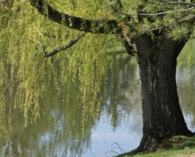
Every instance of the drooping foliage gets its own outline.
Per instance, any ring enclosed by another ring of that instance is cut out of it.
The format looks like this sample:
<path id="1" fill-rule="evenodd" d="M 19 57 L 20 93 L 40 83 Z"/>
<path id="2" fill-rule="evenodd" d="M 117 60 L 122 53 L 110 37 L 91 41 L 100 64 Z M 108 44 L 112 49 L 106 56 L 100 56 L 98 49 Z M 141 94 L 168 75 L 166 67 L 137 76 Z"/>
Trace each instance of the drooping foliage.
<path id="1" fill-rule="evenodd" d="M 92 117 L 98 115 L 101 100 L 100 93 L 104 91 L 107 78 L 107 70 L 111 68 L 113 63 L 113 57 L 107 55 L 106 50 L 116 42 L 114 36 L 107 36 L 99 34 L 86 34 L 79 42 L 69 49 L 58 54 L 50 58 L 44 58 L 42 51 L 43 45 L 46 51 L 48 52 L 59 46 L 66 44 L 74 37 L 81 33 L 78 31 L 74 31 L 50 21 L 46 18 L 42 16 L 27 2 L 13 1 L 13 5 L 9 8 L 7 3 L 1 3 L 0 42 L 0 60 L 1 80 L 0 84 L 1 94 L 1 109 L 8 109 L 14 107 L 8 103 L 11 95 L 15 101 L 13 104 L 15 109 L 19 107 L 22 111 L 25 118 L 25 123 L 36 121 L 36 119 L 40 117 L 40 112 L 45 112 L 40 110 L 40 106 L 43 105 L 47 106 L 49 102 L 47 101 L 48 97 L 48 88 L 51 83 L 54 83 L 57 91 L 52 100 L 55 104 L 55 97 L 58 97 L 62 91 L 66 91 L 66 96 L 62 97 L 66 102 L 71 104 L 68 95 L 72 95 L 74 89 L 80 93 L 75 94 L 75 99 L 80 99 L 83 109 L 83 116 L 90 111 Z M 53 4 L 53 6 L 63 9 L 59 6 L 68 6 L 70 14 L 73 8 L 78 11 L 73 14 L 83 16 L 86 14 L 87 9 L 81 9 L 81 6 L 85 6 L 91 10 L 91 16 L 95 16 L 98 11 L 97 17 L 101 18 L 104 16 L 109 17 L 105 13 L 105 7 L 99 7 L 101 2 L 93 3 L 85 1 L 79 1 L 74 3 L 71 1 L 61 2 Z M 47 12 L 47 7 L 45 7 L 45 15 Z"/>
<path id="2" fill-rule="evenodd" d="M 90 149 L 92 145 L 91 140 L 91 131 L 99 125 L 96 117 L 92 118 L 88 115 L 82 113 L 84 109 L 81 103 L 80 99 L 74 99 L 81 93 L 78 91 L 73 89 L 68 96 L 66 90 L 60 90 L 61 92 L 55 87 L 56 86 L 52 81 L 46 85 L 47 93 L 47 98 L 40 100 L 40 113 L 41 119 L 37 119 L 36 123 L 28 124 L 25 128 L 23 125 L 25 120 L 20 109 L 9 109 L 4 119 L 5 125 L 1 126 L 2 129 L 4 126 L 4 132 L 1 131 L 0 138 L 0 147 L 4 148 L 0 152 L 1 156 L 17 156 L 25 157 L 30 155 L 33 156 L 59 156 L 59 153 L 65 156 L 75 156 L 74 154 L 81 156 L 86 150 Z M 131 58 L 126 54 L 117 55 L 117 59 L 120 66 L 113 64 L 112 71 L 108 71 L 107 87 L 107 91 L 104 99 L 100 106 L 102 113 L 107 113 L 101 118 L 107 123 L 111 123 L 114 130 L 123 123 L 127 123 L 132 120 L 129 116 L 132 111 L 132 107 L 135 105 L 134 101 L 139 100 L 136 96 L 135 99 L 129 98 L 129 90 L 136 95 L 140 88 L 135 83 L 137 77 L 135 67 L 135 65 L 130 62 Z M 14 105 L 12 97 L 9 97 L 7 104 Z M 123 115 L 124 116 L 118 116 L 117 112 Z M 60 151 L 54 151 L 60 149 Z M 127 96 L 128 100 L 125 99 Z M 90 111 L 89 107 L 88 114 Z M 112 51 L 108 53 L 113 53 Z"/>
<path id="3" fill-rule="evenodd" d="M 145 0 L 113 0 L 97 0 L 93 1 L 89 0 L 68 0 L 64 1 L 60 0 L 56 1 L 43 1 L 43 6 L 40 6 L 42 11 L 43 16 L 33 7 L 31 2 L 40 2 L 38 1 L 24 1 L 10 0 L 0 4 L 0 61 L 0 88 L 2 92 L 0 96 L 1 106 L 1 111 L 3 112 L 10 107 L 7 98 L 8 95 L 14 97 L 14 107 L 21 109 L 26 120 L 25 124 L 34 121 L 40 117 L 40 103 L 46 106 L 48 97 L 47 93 L 49 84 L 54 82 L 57 92 L 52 101 L 55 102 L 55 98 L 59 95 L 61 90 L 66 91 L 66 96 L 62 97 L 66 102 L 71 104 L 68 95 L 72 94 L 72 89 L 80 92 L 75 95 L 75 99 L 80 99 L 83 109 L 83 116 L 86 116 L 89 111 L 94 116 L 98 115 L 101 100 L 100 93 L 104 91 L 107 78 L 107 70 L 112 68 L 115 61 L 113 56 L 106 53 L 108 49 L 115 46 L 117 42 L 115 36 L 124 44 L 124 40 L 119 37 L 126 36 L 135 37 L 144 33 L 150 34 L 154 38 L 155 34 L 160 32 L 165 27 L 170 30 L 170 36 L 176 39 L 184 40 L 190 36 L 194 29 L 194 6 L 191 4 L 174 3 L 175 1 L 168 3 L 164 1 Z M 66 44 L 76 36 L 82 32 L 82 28 L 80 31 L 67 28 L 73 26 L 75 21 L 73 16 L 84 19 L 82 24 L 83 28 L 88 26 L 85 19 L 92 20 L 90 32 L 86 34 L 73 46 L 65 51 L 60 52 L 50 58 L 44 58 L 43 54 L 43 47 L 47 53 L 59 46 Z M 50 6 L 59 11 L 62 18 L 60 25 L 52 21 L 48 20 Z M 111 33 L 112 35 L 97 34 L 101 27 L 107 34 Z M 63 17 L 65 13 L 71 15 L 68 19 L 68 25 Z M 109 23 L 117 24 L 108 28 Z M 113 20 L 118 22 L 109 22 L 105 20 Z M 109 30 L 115 26 L 117 30 Z M 17 95 L 12 95 L 15 89 Z M 29 120 L 29 114 L 33 117 Z"/>

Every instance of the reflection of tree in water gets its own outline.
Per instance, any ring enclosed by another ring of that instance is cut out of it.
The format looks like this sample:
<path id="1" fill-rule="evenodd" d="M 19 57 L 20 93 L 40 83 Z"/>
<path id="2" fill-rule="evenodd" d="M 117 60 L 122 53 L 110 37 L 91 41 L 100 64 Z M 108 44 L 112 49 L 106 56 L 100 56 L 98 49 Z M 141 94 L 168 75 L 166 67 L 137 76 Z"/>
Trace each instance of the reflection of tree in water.
<path id="1" fill-rule="evenodd" d="M 0 133 L 1 149 L 1 156 L 17 156 L 21 157 L 32 156 L 69 156 L 71 153 L 71 156 L 81 156 L 91 145 L 91 130 L 96 125 L 96 121 L 98 120 L 100 115 L 96 113 L 99 110 L 95 109 L 94 111 L 90 108 L 83 107 L 82 98 L 79 97 L 79 92 L 77 84 L 73 84 L 70 89 L 59 83 L 57 87 L 64 87 L 59 95 L 59 90 L 55 88 L 54 80 L 50 79 L 50 83 L 44 86 L 47 92 L 38 103 L 43 107 L 40 108 L 41 118 L 35 123 L 29 124 L 25 127 L 24 125 L 25 121 L 24 114 L 19 108 L 15 109 L 14 106 L 15 101 L 14 100 L 15 91 L 13 90 L 10 95 L 7 103 L 7 110 L 5 119 L 1 129 L 5 129 Z M 124 94 L 120 90 L 130 85 L 122 83 L 128 79 L 127 70 L 132 70 L 131 65 L 128 64 L 130 57 L 123 58 L 121 54 L 121 57 L 113 62 L 112 74 L 109 72 L 109 78 L 107 82 L 108 92 L 106 98 L 104 92 L 104 86 L 102 89 L 102 95 L 97 95 L 96 99 L 100 100 L 101 108 L 103 108 L 109 98 L 111 103 L 106 108 L 108 112 L 113 118 L 112 124 L 115 128 L 122 119 L 123 116 L 131 111 L 128 109 L 129 103 L 123 103 Z M 123 115 L 119 115 L 121 110 L 125 111 Z M 30 123 L 31 119 L 31 112 L 28 116 Z M 116 109 L 120 107 L 120 111 Z"/>
<path id="2" fill-rule="evenodd" d="M 189 127 L 195 130 L 195 127 L 192 126 L 195 126 L 195 96 L 194 98 L 195 92 L 195 67 L 194 65 L 189 68 L 187 67 L 182 67 L 178 69 L 177 74 L 178 91 L 180 99 L 180 103 Z M 192 123 L 192 124 L 188 124 L 190 123 Z"/>
<path id="3" fill-rule="evenodd" d="M 33 156 L 37 157 L 42 156 L 65 156 L 80 156 L 86 149 L 90 147 L 90 141 L 91 129 L 95 124 L 95 119 L 92 117 L 88 117 L 84 121 L 82 113 L 83 108 L 79 101 L 74 96 L 70 98 L 71 104 L 67 104 L 62 101 L 62 95 L 59 96 L 58 99 L 54 98 L 55 104 L 51 100 L 57 91 L 55 91 L 53 87 L 48 87 L 53 90 L 47 95 L 49 99 L 47 105 L 49 106 L 42 106 L 41 110 L 42 114 L 42 118 L 35 123 L 29 124 L 24 128 L 24 122 L 25 120 L 20 109 L 13 109 L 13 102 L 8 102 L 10 105 L 8 111 L 6 115 L 6 121 L 4 124 L 5 129 L 1 126 L 4 130 L 4 132 L 1 132 L 0 135 L 1 155 L 6 157 L 10 156 L 19 157 Z"/>
<path id="4" fill-rule="evenodd" d="M 106 111 L 105 115 L 108 117 L 114 129 L 125 121 L 127 121 L 127 123 L 130 123 L 131 119 L 130 119 L 129 115 L 133 114 L 133 113 L 138 106 L 138 110 L 140 110 L 140 90 L 138 82 L 140 82 L 136 80 L 136 74 L 137 68 L 136 70 L 136 65 L 132 64 L 131 64 L 130 60 L 133 58 L 129 57 L 129 56 L 125 58 L 124 59 L 122 55 L 120 59 L 119 57 L 119 68 L 117 67 L 114 68 L 114 73 L 110 72 L 109 75 L 107 90 L 107 99 L 106 104 L 104 108 Z M 140 115 L 141 117 L 141 113 L 139 113 Z M 139 119 L 141 119 L 140 116 Z"/>
<path id="5" fill-rule="evenodd" d="M 131 65 L 125 63 L 125 61 L 120 63 L 119 76 L 116 75 L 112 76 L 112 73 L 109 73 L 108 88 L 107 95 L 106 114 L 110 116 L 110 121 L 114 128 L 121 124 L 124 119 L 123 117 L 127 116 L 126 119 L 129 119 L 128 115 L 137 114 L 134 118 L 138 121 L 133 128 L 138 128 L 142 123 L 142 119 L 141 114 L 142 116 L 141 101 L 141 93 L 139 81 L 139 72 L 136 68 Z M 195 103 L 195 66 L 191 66 L 189 71 L 189 67 L 179 67 L 177 71 L 177 75 L 178 93 L 179 94 L 181 107 L 184 113 L 184 116 L 187 123 L 192 130 L 195 130 Z M 123 116 L 120 115 L 121 112 Z M 128 60 L 128 58 L 125 59 Z"/>
<path id="6" fill-rule="evenodd" d="M 42 118 L 35 123 L 30 124 L 24 127 L 24 119 L 21 110 L 13 108 L 14 103 L 13 98 L 8 101 L 6 120 L 1 128 L 4 129 L 0 134 L 1 148 L 1 156 L 12 156 L 25 157 L 30 155 L 35 157 L 44 156 L 80 156 L 91 147 L 91 131 L 98 121 L 100 115 L 93 117 L 93 114 L 83 114 L 84 109 L 81 100 L 78 96 L 79 94 L 76 86 L 72 86 L 71 92 L 65 94 L 66 89 L 56 97 L 57 90 L 54 88 L 52 83 L 47 86 L 49 92 L 47 92 L 47 99 L 43 99 L 39 104 L 44 104 L 41 109 L 41 116 Z M 114 62 L 112 70 L 108 73 L 107 90 L 106 96 L 102 100 L 101 111 L 101 115 L 105 115 L 115 130 L 121 123 L 125 121 L 128 123 L 133 120 L 139 123 L 134 123 L 131 129 L 138 127 L 141 123 L 141 113 L 140 96 L 140 85 L 137 76 L 138 76 L 136 67 L 129 63 L 132 58 L 121 56 L 117 58 L 117 64 Z M 195 101 L 194 95 L 195 89 L 194 83 L 195 81 L 194 75 L 184 86 L 178 88 L 181 104 L 185 114 L 188 115 L 195 115 L 195 111 L 194 107 Z M 10 99 L 13 94 L 10 94 Z M 91 111 L 85 111 L 86 113 Z"/>
<path id="7" fill-rule="evenodd" d="M 179 87 L 186 86 L 186 84 L 190 85 L 189 84 L 191 80 L 193 82 L 195 75 L 195 65 L 193 65 L 190 67 L 182 66 L 177 69 L 176 80 L 177 78 L 177 86 Z"/>

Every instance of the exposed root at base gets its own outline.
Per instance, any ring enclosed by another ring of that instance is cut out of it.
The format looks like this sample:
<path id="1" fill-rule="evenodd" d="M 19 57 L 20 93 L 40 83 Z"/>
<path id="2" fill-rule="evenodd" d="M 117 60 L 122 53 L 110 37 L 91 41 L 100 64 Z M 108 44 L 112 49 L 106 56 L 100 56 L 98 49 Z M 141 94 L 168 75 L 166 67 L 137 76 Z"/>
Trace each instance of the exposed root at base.
<path id="1" fill-rule="evenodd" d="M 142 140 L 138 148 L 134 149 L 133 151 L 118 155 L 117 157 L 124 157 L 126 155 L 134 155 L 140 153 L 149 153 L 159 151 L 163 151 L 168 148 L 169 148 L 171 143 L 177 143 L 179 144 L 179 148 L 183 149 L 188 146 L 185 145 L 185 139 L 190 138 L 192 138 L 192 136 L 195 136 L 195 134 L 193 133 L 191 133 L 184 136 L 174 136 L 170 137 L 170 136 L 166 138 L 162 139 L 160 139 L 150 136 L 149 135 L 147 139 L 142 139 Z"/>

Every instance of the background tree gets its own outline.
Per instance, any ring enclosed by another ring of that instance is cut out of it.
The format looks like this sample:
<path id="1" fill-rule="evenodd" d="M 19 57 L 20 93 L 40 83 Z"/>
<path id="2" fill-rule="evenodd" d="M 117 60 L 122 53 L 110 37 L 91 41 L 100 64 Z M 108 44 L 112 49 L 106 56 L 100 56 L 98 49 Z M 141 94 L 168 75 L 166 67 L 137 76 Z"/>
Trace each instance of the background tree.
<path id="1" fill-rule="evenodd" d="M 23 27 L 34 29 L 38 37 L 32 34 L 33 31 L 24 31 L 21 29 L 18 34 L 22 34 L 24 40 L 19 42 L 26 42 L 28 48 L 32 46 L 33 51 L 39 52 L 40 47 L 44 57 L 51 56 L 74 45 L 79 41 L 88 47 L 92 47 L 91 52 L 98 53 L 98 59 L 90 54 L 85 54 L 83 50 L 79 55 L 69 55 L 66 60 L 76 59 L 81 68 L 72 71 L 71 75 L 66 76 L 66 84 L 72 77 L 74 81 L 80 81 L 86 88 L 80 88 L 83 92 L 84 97 L 90 93 L 90 96 L 93 97 L 95 102 L 99 102 L 96 98 L 101 88 L 95 83 L 88 80 L 81 82 L 85 79 L 76 80 L 74 75 L 80 75 L 81 78 L 86 75 L 77 72 L 85 69 L 89 76 L 93 76 L 95 82 L 100 82 L 105 78 L 105 74 L 100 67 L 102 65 L 107 65 L 104 58 L 107 56 L 103 52 L 107 46 L 103 43 L 107 40 L 111 41 L 114 38 L 110 34 L 114 34 L 120 42 L 122 42 L 127 52 L 131 55 L 137 58 L 138 64 L 140 69 L 140 73 L 142 85 L 142 98 L 143 120 L 144 124 L 143 129 L 143 137 L 139 147 L 135 151 L 152 151 L 156 149 L 162 140 L 173 135 L 188 135 L 192 134 L 188 129 L 185 122 L 180 108 L 175 78 L 177 61 L 176 60 L 182 49 L 188 40 L 193 37 L 194 23 L 194 9 L 195 5 L 193 1 L 183 2 L 176 1 L 132 0 L 127 1 L 125 0 L 96 1 L 94 2 L 86 0 L 68 1 L 50 2 L 39 0 L 30 0 L 30 4 L 38 10 L 38 12 L 46 17 L 44 24 L 37 21 L 39 28 L 31 26 L 35 23 L 37 12 L 33 9 L 26 11 L 23 4 L 20 9 L 19 3 L 14 11 L 16 17 L 18 12 L 27 20 L 23 25 Z M 35 80 L 48 80 L 42 74 L 47 69 L 52 69 L 53 59 L 44 60 L 48 64 L 42 64 L 42 58 L 39 58 L 39 62 L 33 63 L 37 54 L 32 53 L 23 54 L 23 58 L 18 58 L 20 65 L 29 64 L 29 73 L 33 71 L 42 78 L 32 77 L 30 82 L 27 75 L 23 72 L 26 71 L 26 66 L 22 66 L 18 71 L 18 76 L 22 82 L 19 89 L 20 93 L 26 93 L 32 88 L 38 89 L 41 84 L 34 84 Z M 66 45 L 58 47 L 47 53 L 44 46 L 48 46 L 40 41 L 46 36 L 49 36 L 48 40 L 52 38 L 56 42 L 44 42 L 54 45 L 62 45 L 59 39 L 63 37 L 69 41 Z M 56 24 L 55 27 L 59 27 L 58 34 L 52 34 L 53 27 L 49 32 L 46 23 L 51 22 L 47 19 L 76 30 L 75 32 L 70 31 L 71 35 L 63 30 L 69 30 Z M 36 95 L 37 99 L 33 100 L 30 94 L 25 96 L 24 104 L 28 107 L 24 105 L 27 115 L 29 106 L 25 103 L 30 101 L 35 111 L 39 110 L 38 103 L 38 97 L 41 95 Z M 71 62 L 71 64 L 61 65 L 61 71 L 65 70 L 69 67 L 75 67 L 76 62 Z M 94 36 L 92 44 L 86 38 L 86 36 L 93 36 L 89 33 L 99 34 Z M 85 89 L 93 87 L 93 92 L 86 92 Z M 88 107 L 98 107 L 93 101 Z M 13 23 L 15 27 L 19 27 L 20 21 Z M 43 26 L 48 31 L 40 30 Z M 89 64 L 83 66 L 85 60 Z M 20 53 L 24 53 L 24 50 L 19 49 Z M 81 34 L 77 31 L 85 32 Z M 100 34 L 108 34 L 104 36 Z M 33 115 L 37 116 L 37 112 Z M 15 61 L 16 65 L 19 62 Z M 31 58 L 30 62 L 28 57 Z M 79 49 L 77 45 L 76 49 Z"/>

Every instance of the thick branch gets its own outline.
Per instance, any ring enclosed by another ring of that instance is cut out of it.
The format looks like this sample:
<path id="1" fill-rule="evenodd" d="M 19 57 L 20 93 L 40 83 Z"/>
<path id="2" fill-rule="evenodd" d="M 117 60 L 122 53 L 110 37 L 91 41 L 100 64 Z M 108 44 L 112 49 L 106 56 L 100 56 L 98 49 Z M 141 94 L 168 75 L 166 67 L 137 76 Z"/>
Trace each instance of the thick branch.
<path id="1" fill-rule="evenodd" d="M 49 5 L 47 7 L 48 14 L 45 14 L 44 8 L 43 5 L 43 0 L 30 0 L 30 4 L 38 10 L 38 12 L 47 17 L 51 20 L 62 25 L 64 25 L 70 28 L 75 29 L 81 31 L 95 33 L 111 34 L 115 34 L 121 32 L 121 28 L 118 26 L 117 25 L 117 21 L 115 20 L 89 20 L 72 16 L 69 15 L 58 11 L 54 9 Z"/>

